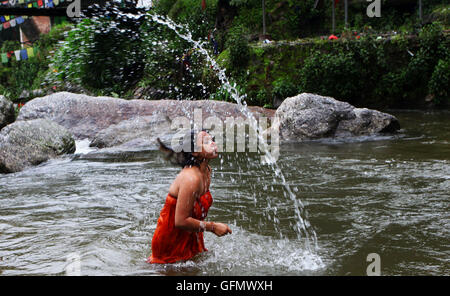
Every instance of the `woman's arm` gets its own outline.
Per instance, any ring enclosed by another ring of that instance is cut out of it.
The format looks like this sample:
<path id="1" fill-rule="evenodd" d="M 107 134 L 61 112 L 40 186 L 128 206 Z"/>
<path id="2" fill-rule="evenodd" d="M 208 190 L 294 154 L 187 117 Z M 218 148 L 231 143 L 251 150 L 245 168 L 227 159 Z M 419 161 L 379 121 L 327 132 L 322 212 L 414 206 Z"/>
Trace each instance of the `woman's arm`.
<path id="1" fill-rule="evenodd" d="M 195 175 L 186 175 L 181 178 L 175 213 L 175 227 L 188 231 L 195 232 L 205 231 L 210 231 L 220 236 L 231 233 L 231 229 L 226 224 L 210 222 L 205 222 L 192 218 L 192 213 L 195 201 L 200 193 L 201 187 L 201 178 Z"/>
<path id="2" fill-rule="evenodd" d="M 200 221 L 196 219 L 192 218 L 192 213 L 195 201 L 199 194 L 199 190 L 201 189 L 201 179 L 195 175 L 191 174 L 186 176 L 182 176 L 178 183 L 180 184 L 177 197 L 177 201 L 175 215 L 175 227 L 188 231 L 200 231 Z"/>

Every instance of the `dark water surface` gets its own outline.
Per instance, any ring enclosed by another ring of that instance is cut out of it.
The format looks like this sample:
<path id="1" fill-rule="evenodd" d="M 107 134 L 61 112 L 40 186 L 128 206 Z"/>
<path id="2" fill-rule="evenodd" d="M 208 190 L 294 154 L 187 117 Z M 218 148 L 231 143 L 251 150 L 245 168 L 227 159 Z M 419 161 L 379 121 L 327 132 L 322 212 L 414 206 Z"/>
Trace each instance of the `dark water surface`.
<path id="1" fill-rule="evenodd" d="M 381 275 L 450 275 L 450 113 L 446 112 L 392 112 L 400 121 L 402 129 L 398 135 L 355 139 L 347 142 L 328 140 L 283 146 L 279 164 L 292 190 L 305 205 L 309 221 L 317 233 L 319 247 L 315 254 L 307 252 L 303 241 L 299 240 L 292 226 L 297 222 L 285 189 L 268 166 L 260 166 L 257 156 L 224 154 L 212 162 L 213 172 L 211 190 L 214 200 L 207 219 L 229 223 L 234 234 L 220 238 L 206 232 L 205 243 L 209 251 L 188 262 L 169 265 L 151 265 L 144 262 L 151 250 L 150 242 L 170 184 L 180 169 L 164 164 L 158 151 L 143 151 L 123 153 L 90 153 L 78 143 L 76 155 L 53 160 L 18 173 L 0 175 L 0 275 L 64 275 L 70 255 L 80 256 L 81 275 L 366 275 L 368 253 L 377 253 L 381 257 Z"/>

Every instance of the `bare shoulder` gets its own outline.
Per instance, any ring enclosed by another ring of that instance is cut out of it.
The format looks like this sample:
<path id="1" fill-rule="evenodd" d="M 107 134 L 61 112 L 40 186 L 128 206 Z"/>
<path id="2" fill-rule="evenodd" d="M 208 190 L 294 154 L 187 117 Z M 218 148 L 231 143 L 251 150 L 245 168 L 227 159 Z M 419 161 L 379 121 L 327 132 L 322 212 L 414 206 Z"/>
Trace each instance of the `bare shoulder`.
<path id="1" fill-rule="evenodd" d="M 194 168 L 186 168 L 181 171 L 177 177 L 177 183 L 180 185 L 186 186 L 193 190 L 194 191 L 199 191 L 199 190 L 201 186 L 201 180 L 202 182 L 201 176 L 196 168 L 192 167 Z"/>

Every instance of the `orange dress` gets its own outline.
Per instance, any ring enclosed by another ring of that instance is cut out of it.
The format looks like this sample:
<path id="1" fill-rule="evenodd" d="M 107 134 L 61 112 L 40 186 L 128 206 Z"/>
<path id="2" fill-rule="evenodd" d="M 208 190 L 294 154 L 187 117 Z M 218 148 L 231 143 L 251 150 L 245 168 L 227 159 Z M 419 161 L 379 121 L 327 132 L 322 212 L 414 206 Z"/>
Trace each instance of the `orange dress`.
<path id="1" fill-rule="evenodd" d="M 158 218 L 157 225 L 151 244 L 152 250 L 152 254 L 147 260 L 148 263 L 173 263 L 178 261 L 187 260 L 202 252 L 207 251 L 204 245 L 203 232 L 190 232 L 175 227 L 175 212 L 177 199 L 168 194 L 163 208 L 160 213 L 160 217 Z M 192 216 L 194 219 L 203 220 L 206 218 L 208 210 L 212 203 L 212 196 L 209 190 L 195 201 Z"/>

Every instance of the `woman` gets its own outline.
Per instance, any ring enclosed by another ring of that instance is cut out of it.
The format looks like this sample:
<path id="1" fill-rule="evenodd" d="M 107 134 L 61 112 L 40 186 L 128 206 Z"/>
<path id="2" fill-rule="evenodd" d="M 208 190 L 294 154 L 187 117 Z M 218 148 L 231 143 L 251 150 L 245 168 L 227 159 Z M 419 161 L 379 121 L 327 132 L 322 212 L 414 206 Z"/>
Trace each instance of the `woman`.
<path id="1" fill-rule="evenodd" d="M 209 160 L 217 157 L 217 147 L 212 137 L 205 131 L 200 132 L 190 132 L 187 136 L 190 140 L 190 152 L 182 151 L 177 153 L 165 145 L 158 139 L 161 150 L 167 153 L 166 159 L 170 159 L 177 164 L 181 165 L 182 169 L 170 187 L 165 204 L 160 214 L 152 241 L 152 253 L 146 262 L 153 263 L 173 263 L 178 261 L 190 259 L 199 253 L 207 251 L 204 245 L 203 236 L 203 231 L 210 231 L 218 236 L 222 236 L 232 232 L 226 224 L 209 221 L 204 221 L 207 215 L 208 210 L 212 203 L 212 197 L 209 190 L 211 169 L 209 165 Z M 195 144 L 199 148 L 195 150 Z"/>

